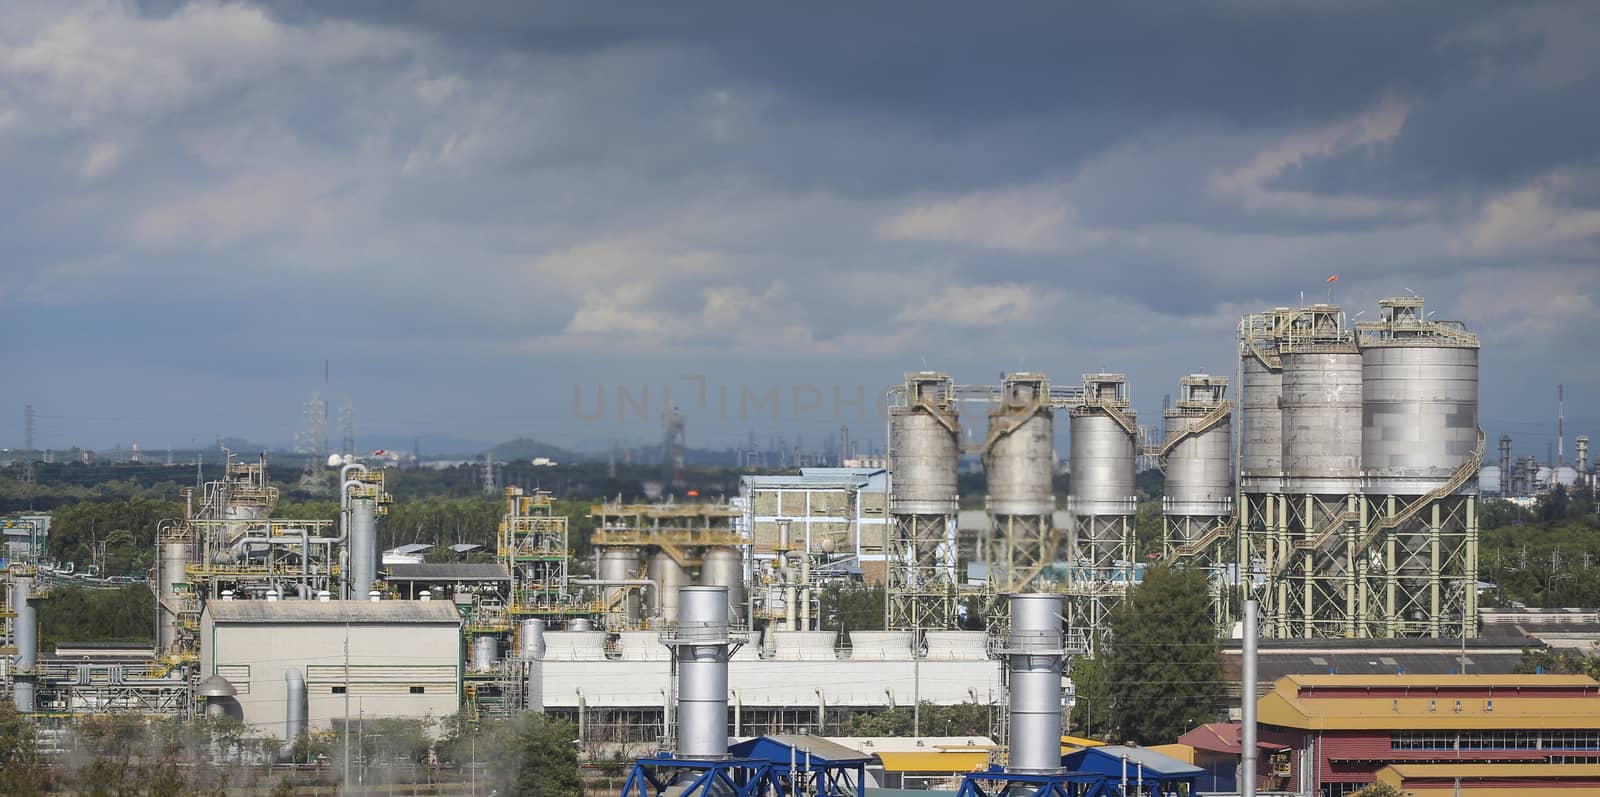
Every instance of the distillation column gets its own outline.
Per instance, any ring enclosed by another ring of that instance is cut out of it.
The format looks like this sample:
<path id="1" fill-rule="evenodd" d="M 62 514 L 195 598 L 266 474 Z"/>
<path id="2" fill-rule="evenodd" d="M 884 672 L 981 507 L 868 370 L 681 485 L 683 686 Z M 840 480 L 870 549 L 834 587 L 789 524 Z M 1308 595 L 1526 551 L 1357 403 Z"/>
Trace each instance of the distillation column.
<path id="1" fill-rule="evenodd" d="M 988 433 L 981 457 L 988 482 L 987 509 L 992 527 L 989 586 L 999 593 L 1043 588 L 1046 577 L 1045 571 L 1057 558 L 1057 538 L 1053 526 L 1054 499 L 1053 486 L 1053 414 L 1048 397 L 1048 383 L 1042 375 L 1022 372 L 1005 375 L 998 404 L 990 411 Z"/>
<path id="2" fill-rule="evenodd" d="M 193 597 L 185 590 L 187 580 L 186 567 L 190 560 L 192 544 L 188 528 L 181 523 L 159 528 L 156 573 L 157 619 L 156 654 L 157 658 L 176 653 L 175 649 L 182 635 L 182 617 Z"/>
<path id="3" fill-rule="evenodd" d="M 1367 563 L 1357 556 L 1362 428 L 1362 356 L 1339 308 L 1331 305 L 1314 305 L 1298 310 L 1279 343 L 1283 383 L 1282 397 L 1284 501 L 1278 520 L 1279 540 L 1289 541 L 1269 570 L 1270 587 L 1277 597 L 1274 636 L 1353 637 L 1362 635 L 1360 586 Z"/>
<path id="4" fill-rule="evenodd" d="M 1166 474 L 1163 508 L 1167 560 L 1181 560 L 1206 568 L 1211 586 L 1214 612 L 1219 628 L 1225 628 L 1232 618 L 1229 609 L 1236 580 L 1230 574 L 1235 555 L 1231 442 L 1231 404 L 1226 400 L 1227 378 L 1196 374 L 1181 378 L 1178 404 L 1164 413 L 1167 435 L 1159 450 Z"/>
<path id="5" fill-rule="evenodd" d="M 1389 637 L 1475 637 L 1477 629 L 1477 477 L 1486 442 L 1478 423 L 1478 338 L 1457 322 L 1428 320 L 1421 297 L 1410 296 L 1380 300 L 1380 320 L 1357 327 L 1362 353 L 1364 419 L 1361 453 L 1364 489 L 1361 553 L 1376 565 L 1367 572 L 1367 606 L 1372 635 Z"/>
<path id="6" fill-rule="evenodd" d="M 958 510 L 957 477 L 961 431 L 950 376 L 935 372 L 907 373 L 903 394 L 889 407 L 890 534 L 887 577 L 887 627 L 892 630 L 952 629 L 957 622 L 955 591 L 955 539 Z"/>
<path id="7" fill-rule="evenodd" d="M 13 614 L 14 642 L 16 649 L 14 669 L 11 674 L 14 707 L 20 712 L 33 712 L 36 708 L 37 678 L 37 622 L 36 609 L 31 601 L 33 577 L 17 574 L 11 581 L 11 603 Z"/>
<path id="8" fill-rule="evenodd" d="M 1107 628 L 1107 615 L 1122 599 L 1132 584 L 1136 559 L 1136 540 L 1133 519 L 1136 509 L 1135 472 L 1139 435 L 1129 400 L 1128 385 L 1124 374 L 1084 374 L 1082 399 L 1070 409 L 1071 437 L 1071 492 L 1067 504 L 1072 517 L 1068 618 L 1071 627 L 1089 629 L 1092 647 Z"/>

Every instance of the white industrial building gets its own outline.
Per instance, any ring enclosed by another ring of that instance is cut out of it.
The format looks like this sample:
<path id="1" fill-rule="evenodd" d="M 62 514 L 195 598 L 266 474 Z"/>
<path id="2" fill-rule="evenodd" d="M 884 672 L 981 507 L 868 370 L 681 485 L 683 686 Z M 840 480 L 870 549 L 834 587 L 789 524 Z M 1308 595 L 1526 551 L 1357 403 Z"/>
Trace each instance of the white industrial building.
<path id="1" fill-rule="evenodd" d="M 284 737 L 289 691 L 286 679 L 292 669 L 304 678 L 309 731 L 326 730 L 342 717 L 440 719 L 460 710 L 461 620 L 455 608 L 445 601 L 219 601 L 208 602 L 201 617 L 201 677 L 224 677 L 235 690 L 233 711 L 256 733 Z"/>
<path id="2" fill-rule="evenodd" d="M 850 631 L 848 649 L 836 649 L 837 634 L 832 631 L 769 631 L 767 644 L 747 644 L 732 655 L 728 676 L 734 735 L 845 727 L 851 714 L 923 702 L 943 705 L 1003 703 L 1005 692 L 1001 662 L 988 657 L 984 632 L 927 631 L 924 656 L 913 660 L 910 632 Z M 546 650 L 540 669 L 544 709 L 574 718 L 587 738 L 601 736 L 634 741 L 652 739 L 664 733 L 672 690 L 671 653 L 654 631 L 623 632 L 608 653 L 605 632 L 545 632 Z"/>

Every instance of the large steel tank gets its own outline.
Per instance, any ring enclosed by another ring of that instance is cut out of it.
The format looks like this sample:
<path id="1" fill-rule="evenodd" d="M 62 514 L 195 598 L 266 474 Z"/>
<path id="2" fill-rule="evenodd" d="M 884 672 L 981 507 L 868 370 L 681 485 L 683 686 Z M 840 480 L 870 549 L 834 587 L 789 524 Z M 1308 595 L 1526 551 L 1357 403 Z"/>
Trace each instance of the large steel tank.
<path id="1" fill-rule="evenodd" d="M 1362 395 L 1363 415 L 1361 461 L 1367 493 L 1390 495 L 1423 495 L 1440 487 L 1474 454 L 1478 435 L 1478 348 L 1420 345 L 1365 346 L 1362 352 Z M 1469 480 L 1462 490 L 1472 490 L 1474 482 Z"/>
<path id="2" fill-rule="evenodd" d="M 1072 505 L 1074 514 L 1078 516 L 1130 515 L 1134 513 L 1136 444 L 1135 438 L 1110 416 L 1102 413 L 1074 411 L 1070 420 L 1071 436 L 1070 452 Z"/>
<path id="3" fill-rule="evenodd" d="M 665 622 L 672 623 L 678 621 L 679 591 L 692 581 L 685 569 L 665 551 L 658 550 L 650 558 L 648 568 L 649 577 L 655 584 L 651 598 L 651 613 L 659 616 Z"/>
<path id="4" fill-rule="evenodd" d="M 1282 402 L 1283 445 L 1282 457 L 1286 491 L 1293 494 L 1339 495 L 1359 492 L 1362 445 L 1362 356 L 1352 343 L 1330 344 L 1281 353 L 1283 393 Z"/>
<path id="5" fill-rule="evenodd" d="M 598 573 L 600 580 L 618 582 L 636 578 L 641 560 L 637 549 L 629 547 L 612 547 L 603 549 L 600 553 L 598 564 Z M 621 610 L 629 626 L 637 626 L 641 617 L 640 590 L 620 586 L 606 588 L 607 604 L 617 601 L 622 602 Z"/>
<path id="6" fill-rule="evenodd" d="M 723 587 L 691 586 L 683 588 L 683 622 L 675 629 L 664 633 L 663 642 L 673 647 L 677 670 L 677 701 L 676 752 L 681 759 L 714 759 L 726 757 L 728 749 L 728 699 L 729 693 L 728 664 L 730 652 L 729 602 Z"/>
<path id="7" fill-rule="evenodd" d="M 738 549 L 733 547 L 720 546 L 707 549 L 703 555 L 701 567 L 701 584 L 705 586 L 719 586 L 727 588 L 730 616 L 736 622 L 747 614 L 743 557 Z"/>
<path id="8" fill-rule="evenodd" d="M 1065 642 L 1062 627 L 1060 595 L 1020 594 L 1010 596 L 1011 630 L 999 648 L 1006 657 L 1009 676 L 1009 739 L 1008 771 L 1026 773 L 1048 773 L 1061 771 L 1062 696 Z"/>
<path id="9" fill-rule="evenodd" d="M 1240 466 L 1242 491 L 1253 494 L 1277 492 L 1282 489 L 1283 469 L 1283 428 L 1282 411 L 1279 405 L 1283 389 L 1283 374 L 1281 368 L 1269 365 L 1253 354 L 1246 352 L 1241 363 L 1242 379 L 1239 395 L 1240 413 Z"/>
<path id="10" fill-rule="evenodd" d="M 1035 375 L 1019 373 L 1005 377 L 1000 402 L 989 415 L 989 437 L 983 460 L 988 486 L 987 508 L 991 516 L 1002 515 L 1049 516 L 1055 505 L 1052 482 L 1054 453 L 1053 442 L 1053 420 L 1043 378 Z"/>
<path id="11" fill-rule="evenodd" d="M 960 427 L 957 414 L 948 399 L 951 384 L 949 376 L 931 371 L 906 375 L 906 404 L 890 408 L 890 469 L 891 487 L 889 512 L 896 515 L 953 515 L 958 509 L 957 481 Z"/>
<path id="12" fill-rule="evenodd" d="M 1180 388 L 1186 392 L 1178 407 L 1165 413 L 1168 439 L 1177 439 L 1165 456 L 1165 488 L 1163 508 L 1165 514 L 1176 516 L 1209 516 L 1226 515 L 1231 511 L 1232 479 L 1230 444 L 1231 415 L 1224 415 L 1207 426 L 1202 423 L 1211 412 L 1222 405 L 1225 381 L 1204 375 L 1194 375 L 1184 379 Z M 1193 395 L 1193 389 L 1210 389 L 1206 396 Z"/>

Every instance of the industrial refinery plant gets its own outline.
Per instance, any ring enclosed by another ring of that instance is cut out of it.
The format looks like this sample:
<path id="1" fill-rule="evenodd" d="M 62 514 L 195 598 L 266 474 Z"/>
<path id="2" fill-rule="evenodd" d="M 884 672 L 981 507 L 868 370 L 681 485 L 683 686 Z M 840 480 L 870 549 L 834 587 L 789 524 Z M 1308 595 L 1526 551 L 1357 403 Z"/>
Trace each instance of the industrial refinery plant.
<path id="1" fill-rule="evenodd" d="M 1478 632 L 1478 488 L 1485 443 L 1478 416 L 1478 338 L 1458 322 L 1431 320 L 1417 296 L 1382 300 L 1377 321 L 1355 324 L 1334 304 L 1274 308 L 1240 320 L 1235 375 L 1183 374 L 1158 431 L 1139 425 L 1125 374 L 1094 372 L 1064 386 L 1037 372 L 1009 372 L 996 384 L 959 384 L 944 372 L 917 370 L 887 393 L 886 468 L 806 468 L 797 474 L 744 476 L 739 496 L 724 502 L 598 503 L 591 507 L 593 560 L 577 561 L 568 521 L 545 492 L 506 487 L 494 555 L 477 562 L 385 563 L 378 532 L 391 501 L 383 469 L 337 458 L 338 521 L 277 518 L 278 490 L 268 481 L 266 461 L 228 461 L 221 478 L 185 495 L 187 511 L 156 529 L 154 647 L 137 663 L 40 656 L 35 606 L 49 597 L 40 569 L 49 519 L 6 537 L 4 690 L 18 710 L 51 724 L 99 714 L 235 717 L 256 733 L 288 739 L 328 731 L 352 716 L 497 718 L 528 710 L 570 718 L 583 745 L 612 754 L 671 751 L 639 760 L 629 793 L 659 795 L 657 769 L 746 784 L 791 782 L 798 772 L 728 748 L 728 739 L 788 734 L 847 735 L 853 717 L 902 706 L 975 704 L 994 708 L 993 736 L 1008 752 L 970 780 L 964 791 L 977 796 L 1018 777 L 1058 777 L 1065 658 L 1097 655 L 1112 615 L 1153 560 L 1206 572 L 1218 634 L 1232 634 L 1248 600 L 1261 605 L 1261 636 L 1281 638 L 1473 638 Z M 832 586 L 862 582 L 884 586 L 883 631 L 842 628 L 823 612 L 822 594 Z M 1492 491 L 1512 495 L 1591 479 L 1583 436 L 1571 474 L 1514 463 L 1503 439 Z M 1135 526 L 1141 461 L 1165 471 L 1162 543 L 1140 551 Z M 973 547 L 957 484 L 964 462 L 979 462 L 988 485 Z M 1063 469 L 1055 439 L 1063 424 L 1071 441 Z M 1060 470 L 1070 475 L 1065 496 L 1056 490 Z"/>

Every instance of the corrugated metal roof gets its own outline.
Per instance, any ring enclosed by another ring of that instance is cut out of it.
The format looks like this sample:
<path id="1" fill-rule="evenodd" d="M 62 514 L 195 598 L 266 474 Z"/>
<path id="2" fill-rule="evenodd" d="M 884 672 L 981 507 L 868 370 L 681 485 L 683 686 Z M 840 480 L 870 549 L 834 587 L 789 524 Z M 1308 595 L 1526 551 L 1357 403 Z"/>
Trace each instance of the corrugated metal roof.
<path id="1" fill-rule="evenodd" d="M 1139 766 L 1144 769 L 1144 779 L 1149 780 L 1152 775 L 1165 778 L 1189 778 L 1203 774 L 1201 769 L 1148 748 L 1118 745 L 1108 745 L 1100 747 L 1085 749 L 1064 757 L 1065 764 L 1073 770 L 1106 773 L 1115 773 L 1119 771 L 1122 761 L 1126 760 L 1130 767 Z"/>
<path id="2" fill-rule="evenodd" d="M 466 581 L 511 580 L 503 565 L 496 563 L 407 563 L 388 565 L 390 581 L 437 581 L 460 580 Z"/>
<path id="3" fill-rule="evenodd" d="M 876 753 L 886 772 L 915 772 L 960 773 L 980 770 L 988 766 L 989 756 L 987 752 L 979 751 L 934 751 L 900 752 L 887 751 Z"/>
<path id="4" fill-rule="evenodd" d="M 1473 763 L 1425 764 L 1400 763 L 1387 765 L 1384 769 L 1391 770 L 1402 778 L 1454 778 L 1459 776 L 1463 781 L 1476 778 L 1600 778 L 1600 764 L 1554 764 L 1553 763 L 1531 763 L 1479 764 Z"/>
<path id="5" fill-rule="evenodd" d="M 1310 730 L 1553 729 L 1600 729 L 1600 693 L 1594 680 L 1582 675 L 1330 676 L 1285 676 L 1258 702 L 1258 718 L 1261 723 Z M 1379 691 L 1370 697 L 1357 690 Z M 1340 695 L 1341 688 L 1352 691 Z"/>
<path id="6" fill-rule="evenodd" d="M 731 745 L 730 752 L 737 756 L 767 757 L 762 755 L 775 749 L 800 751 L 799 757 L 803 759 L 807 754 L 817 762 L 834 764 L 864 762 L 870 759 L 869 755 L 818 736 L 799 734 L 768 734 Z M 790 757 L 786 753 L 769 759 L 786 767 Z"/>
<path id="7" fill-rule="evenodd" d="M 264 601 L 235 601 L 209 601 L 205 610 L 216 623 L 250 623 L 273 624 L 299 623 L 338 624 L 351 623 L 366 624 L 409 623 L 458 625 L 461 618 L 452 605 L 444 601 L 331 601 L 327 602 L 296 600 Z"/>

